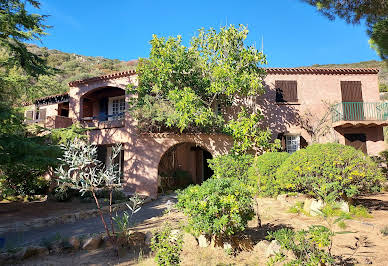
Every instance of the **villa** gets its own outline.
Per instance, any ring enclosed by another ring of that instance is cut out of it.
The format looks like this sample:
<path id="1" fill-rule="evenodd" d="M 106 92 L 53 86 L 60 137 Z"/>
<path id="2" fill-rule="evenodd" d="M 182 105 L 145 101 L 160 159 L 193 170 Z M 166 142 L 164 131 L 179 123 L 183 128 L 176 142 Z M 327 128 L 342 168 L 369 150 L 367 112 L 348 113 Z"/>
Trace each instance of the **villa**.
<path id="1" fill-rule="evenodd" d="M 200 183 L 211 176 L 212 172 L 207 163 L 207 159 L 228 152 L 232 146 L 231 137 L 220 134 L 189 134 L 157 133 L 140 133 L 136 126 L 136 122 L 127 111 L 127 103 L 132 96 L 127 93 L 128 84 L 137 84 L 137 74 L 133 71 L 128 71 L 70 82 L 68 93 L 37 99 L 34 104 L 25 114 L 27 123 L 38 123 L 50 128 L 63 128 L 77 122 L 83 125 L 95 128 L 88 133 L 91 143 L 98 145 L 98 157 L 103 163 L 111 152 L 111 146 L 121 142 L 123 149 L 117 161 L 122 171 L 124 190 L 129 193 L 137 192 L 156 198 L 158 193 L 159 175 L 172 169 L 179 169 L 189 172 L 194 183 Z M 369 155 L 376 155 L 387 148 L 384 140 L 383 127 L 388 125 L 388 102 L 379 101 L 378 70 L 365 68 L 267 68 L 267 75 L 264 80 L 265 94 L 252 98 L 248 105 L 261 111 L 264 117 L 261 125 L 272 130 L 273 138 L 281 140 L 283 150 L 291 153 L 312 143 L 336 142 L 352 146 Z M 215 111 L 223 106 L 216 106 Z"/>

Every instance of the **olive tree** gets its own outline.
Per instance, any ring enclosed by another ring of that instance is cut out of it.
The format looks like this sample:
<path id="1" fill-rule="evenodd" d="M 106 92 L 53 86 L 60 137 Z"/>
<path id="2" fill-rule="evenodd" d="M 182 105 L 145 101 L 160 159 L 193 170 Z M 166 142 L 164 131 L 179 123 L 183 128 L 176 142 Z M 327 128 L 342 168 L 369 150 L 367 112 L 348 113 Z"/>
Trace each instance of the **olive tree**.
<path id="1" fill-rule="evenodd" d="M 97 146 L 89 144 L 87 142 L 77 139 L 73 140 L 61 145 L 63 152 L 63 156 L 59 159 L 62 163 L 56 170 L 55 172 L 58 177 L 58 182 L 62 190 L 68 187 L 78 190 L 83 194 L 86 192 L 90 192 L 95 200 L 96 205 L 107 235 L 114 246 L 116 244 L 116 240 L 112 214 L 112 194 L 114 189 L 121 186 L 120 179 L 120 173 L 118 165 L 114 163 L 114 159 L 119 155 L 121 149 L 121 145 L 112 146 L 112 155 L 108 158 L 108 162 L 105 167 L 97 158 Z M 100 189 L 107 189 L 109 192 L 109 213 L 111 230 L 109 229 L 102 212 L 101 207 L 96 195 L 96 191 Z"/>

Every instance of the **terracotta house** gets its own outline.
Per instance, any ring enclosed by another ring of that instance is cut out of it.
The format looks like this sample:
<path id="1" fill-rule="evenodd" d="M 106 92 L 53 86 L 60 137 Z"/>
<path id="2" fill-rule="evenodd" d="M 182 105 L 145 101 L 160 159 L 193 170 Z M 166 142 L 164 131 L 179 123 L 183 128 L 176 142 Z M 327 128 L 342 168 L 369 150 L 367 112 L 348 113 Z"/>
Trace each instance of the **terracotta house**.
<path id="1" fill-rule="evenodd" d="M 122 178 L 125 192 L 131 193 L 135 191 L 156 198 L 161 175 L 171 169 L 180 169 L 190 173 L 193 183 L 200 183 L 211 176 L 212 172 L 207 163 L 207 159 L 228 152 L 232 146 L 232 141 L 228 136 L 217 134 L 188 134 L 154 133 L 141 134 L 137 131 L 136 122 L 126 110 L 126 102 L 132 97 L 125 92 L 129 84 L 137 84 L 136 72 L 128 71 L 71 82 L 69 92 L 62 95 L 56 95 L 37 100 L 32 108 L 26 112 L 26 120 L 30 123 L 41 123 L 48 127 L 61 128 L 76 122 L 95 128 L 89 132 L 90 141 L 99 147 L 99 159 L 104 162 L 111 151 L 112 144 L 122 143 L 123 148 L 118 162 L 122 171 Z M 274 139 L 280 138 L 284 150 L 291 153 L 312 143 L 336 142 L 355 147 L 370 155 L 375 155 L 386 149 L 382 127 L 388 125 L 388 102 L 380 102 L 379 97 L 377 69 L 364 69 L 280 68 L 268 68 L 265 80 L 265 94 L 251 99 L 247 104 L 263 113 L 262 126 L 270 128 Z"/>

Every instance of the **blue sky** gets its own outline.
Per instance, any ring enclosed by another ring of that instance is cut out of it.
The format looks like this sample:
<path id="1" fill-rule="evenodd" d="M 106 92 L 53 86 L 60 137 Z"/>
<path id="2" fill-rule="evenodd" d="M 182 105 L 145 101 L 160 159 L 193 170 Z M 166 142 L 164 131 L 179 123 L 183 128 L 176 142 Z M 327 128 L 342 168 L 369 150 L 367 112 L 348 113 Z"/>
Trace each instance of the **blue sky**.
<path id="1" fill-rule="evenodd" d="M 149 41 L 153 34 L 167 37 L 181 35 L 187 43 L 198 28 L 220 27 L 229 24 L 246 24 L 250 31 L 247 43 L 261 47 L 262 35 L 264 39 L 264 52 L 267 56 L 268 66 L 273 67 L 282 67 L 305 66 L 315 64 L 342 63 L 348 63 L 379 59 L 373 50 L 369 47 L 364 25 L 349 25 L 341 20 L 331 21 L 316 12 L 315 8 L 297 0 L 215 1 L 197 1 L 117 0 L 41 0 L 41 9 L 38 13 L 50 15 L 46 23 L 54 27 L 48 31 L 49 35 L 44 37 L 41 45 L 66 52 L 90 56 L 101 56 L 112 59 L 129 60 L 148 56 L 150 48 Z"/>

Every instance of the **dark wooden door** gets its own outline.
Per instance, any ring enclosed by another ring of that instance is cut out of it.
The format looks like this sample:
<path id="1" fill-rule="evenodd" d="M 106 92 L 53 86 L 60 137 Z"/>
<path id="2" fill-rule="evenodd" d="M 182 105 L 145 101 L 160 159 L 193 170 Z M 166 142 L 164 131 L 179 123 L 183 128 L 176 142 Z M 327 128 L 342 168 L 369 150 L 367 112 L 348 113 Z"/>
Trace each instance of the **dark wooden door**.
<path id="1" fill-rule="evenodd" d="M 344 120 L 349 121 L 359 121 L 364 120 L 364 114 L 363 101 L 362 92 L 361 81 L 341 81 L 341 91 L 343 106 L 343 116 Z"/>
<path id="2" fill-rule="evenodd" d="M 345 145 L 351 146 L 355 148 L 360 150 L 366 154 L 367 154 L 366 137 L 366 135 L 364 134 L 344 134 L 345 140 Z"/>

